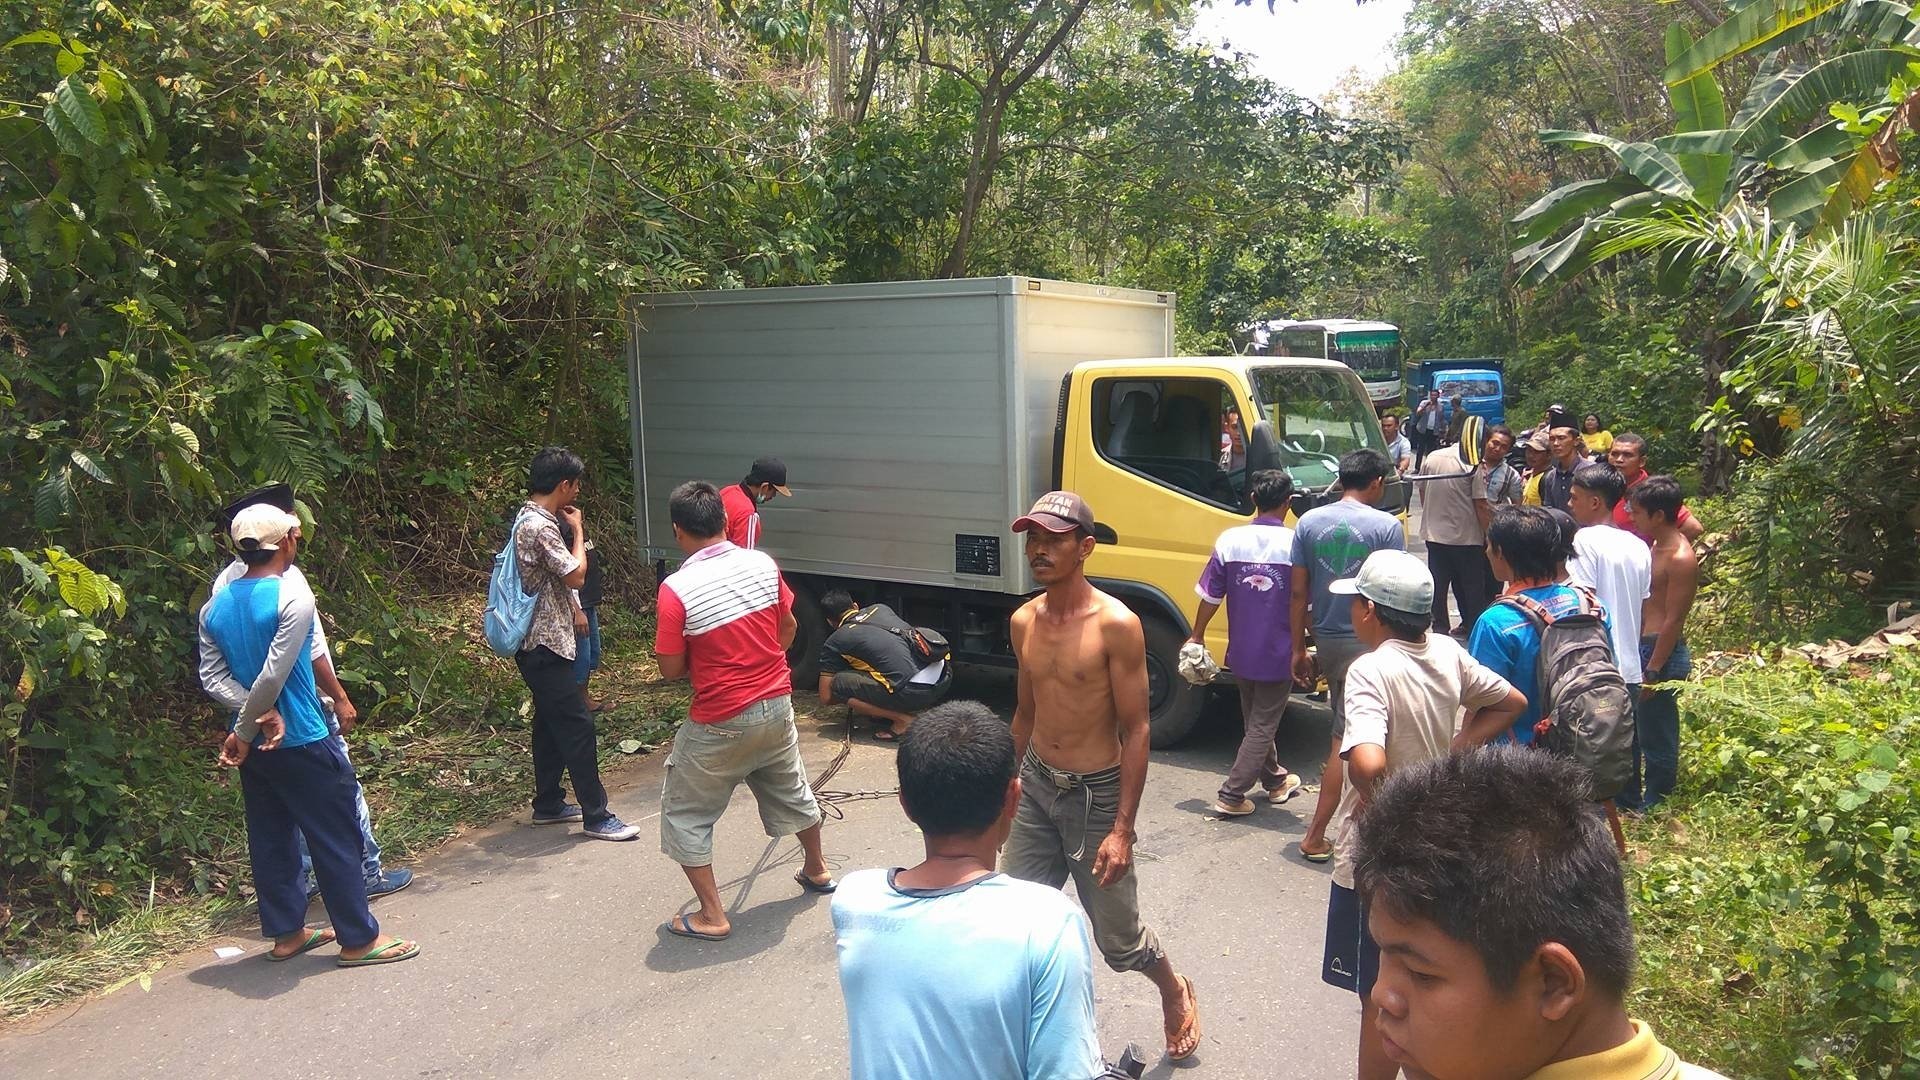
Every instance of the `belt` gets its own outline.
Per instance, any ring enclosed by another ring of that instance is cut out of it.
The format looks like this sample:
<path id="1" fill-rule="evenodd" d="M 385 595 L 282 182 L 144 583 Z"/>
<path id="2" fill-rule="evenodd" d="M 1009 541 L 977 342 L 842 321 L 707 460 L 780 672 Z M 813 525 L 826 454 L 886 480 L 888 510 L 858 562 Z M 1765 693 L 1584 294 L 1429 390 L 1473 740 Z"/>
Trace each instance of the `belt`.
<path id="1" fill-rule="evenodd" d="M 1087 829 L 1092 809 L 1092 785 L 1117 781 L 1121 770 L 1119 764 L 1090 773 L 1076 773 L 1054 768 L 1048 764 L 1029 747 L 1025 762 L 1051 781 L 1055 790 L 1053 802 L 1049 809 L 1049 817 L 1059 797 L 1077 788 L 1083 793 L 1082 835 L 1078 846 L 1069 858 L 1077 861 L 1085 857 L 1087 846 Z"/>

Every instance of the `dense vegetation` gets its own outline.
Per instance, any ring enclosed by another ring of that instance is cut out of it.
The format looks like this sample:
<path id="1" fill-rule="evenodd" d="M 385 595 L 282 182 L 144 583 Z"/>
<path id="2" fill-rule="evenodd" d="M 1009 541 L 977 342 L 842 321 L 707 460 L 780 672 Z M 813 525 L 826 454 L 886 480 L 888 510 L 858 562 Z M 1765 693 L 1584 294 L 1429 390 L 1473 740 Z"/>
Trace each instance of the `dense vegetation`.
<path id="1" fill-rule="evenodd" d="M 1555 399 L 1653 437 L 1655 463 L 1724 490 L 1705 618 L 1725 643 L 1869 629 L 1872 611 L 1920 589 L 1916 190 L 1899 169 L 1920 112 L 1920 22 L 1887 0 L 1418 0 L 1408 20 L 1399 71 L 1328 106 L 1301 100 L 1183 38 L 1191 0 L 850 0 L 533 4 L 520 0 L 137 0 L 119 5 L 30 2 L 0 10 L 0 664 L 0 955 L 45 950 L 174 898 L 239 895 L 237 799 L 207 765 L 212 718 L 190 673 L 192 615 L 221 554 L 208 520 L 222 496 L 272 478 L 295 481 L 314 529 L 306 560 L 369 728 L 361 760 L 378 804 L 405 806 L 418 844 L 498 810 L 518 784 L 525 719 L 509 673 L 468 647 L 480 576 L 530 448 L 567 440 L 590 458 L 589 525 L 626 550 L 625 383 L 617 361 L 621 297 L 639 291 L 1022 272 L 1178 291 L 1181 347 L 1219 350 L 1256 313 L 1382 316 L 1404 325 L 1416 355 L 1507 355 L 1524 417 Z M 1913 1040 L 1913 980 L 1884 965 L 1869 972 L 1874 1020 L 1808 964 L 1843 929 L 1801 906 L 1764 971 L 1771 1039 L 1724 1051 L 1759 1075 L 1896 1075 L 1877 1049 Z M 1911 947 L 1914 877 L 1900 834 L 1872 899 L 1846 914 L 1890 949 Z M 1688 872 L 1737 911 L 1774 910 L 1735 848 Z M 1797 788 L 1720 819 L 1710 791 L 1683 812 L 1736 830 L 1804 828 Z M 1731 725 L 1705 751 L 1730 778 L 1775 736 L 1701 709 Z M 1841 892 L 1861 864 L 1769 853 L 1773 870 Z M 1848 687 L 1768 672 L 1810 710 L 1831 709 Z M 1681 1002 L 1682 982 L 1657 975 L 1652 1012 L 1712 1025 Z M 644 571 L 615 558 L 612 580 L 637 602 Z M 1904 742 L 1881 732 L 1838 761 L 1882 754 Z M 633 712 L 617 734 L 642 737 L 661 717 Z M 1806 1034 L 1836 1016 L 1845 1037 Z"/>

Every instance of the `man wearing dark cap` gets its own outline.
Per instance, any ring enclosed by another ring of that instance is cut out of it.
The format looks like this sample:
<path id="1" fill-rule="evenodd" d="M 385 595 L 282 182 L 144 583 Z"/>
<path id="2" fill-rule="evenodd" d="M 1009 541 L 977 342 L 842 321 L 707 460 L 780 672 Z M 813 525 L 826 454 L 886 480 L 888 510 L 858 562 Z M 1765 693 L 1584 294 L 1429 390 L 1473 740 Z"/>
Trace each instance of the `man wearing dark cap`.
<path id="1" fill-rule="evenodd" d="M 1032 578 L 1046 590 L 1014 613 L 1009 630 L 1018 665 L 1018 696 L 1011 732 L 1021 765 L 1021 799 L 1005 849 L 1004 869 L 1010 876 L 1059 888 L 1071 876 L 1092 926 L 1096 944 L 1111 969 L 1144 972 L 1160 990 L 1168 1056 L 1175 1061 L 1191 1056 L 1200 1044 L 1200 1021 L 1192 982 L 1177 973 L 1155 934 L 1141 923 L 1133 865 L 1134 823 L 1143 792 L 1149 749 L 1149 706 L 1143 630 L 1137 616 L 1118 600 L 1092 587 L 1083 568 L 1095 548 L 1093 511 L 1077 494 L 1057 490 L 1042 496 L 1011 528 L 1025 536 L 1024 551 Z"/>
<path id="2" fill-rule="evenodd" d="M 784 461 L 773 457 L 761 457 L 754 461 L 748 473 L 740 483 L 722 490 L 722 500 L 726 513 L 726 539 L 737 547 L 750 550 L 756 549 L 760 535 L 760 516 L 757 507 L 777 496 L 791 497 L 792 493 L 788 486 L 788 471 Z"/>
<path id="3" fill-rule="evenodd" d="M 343 757 L 348 755 L 343 736 L 357 724 L 358 712 L 337 676 L 323 626 L 317 615 L 312 624 L 310 659 L 331 735 Z M 384 870 L 380 858 L 381 848 L 374 836 L 364 792 L 356 777 L 354 799 L 361 840 L 362 870 L 370 900 L 406 888 L 414 878 L 411 869 Z M 222 534 L 231 529 L 234 518 L 249 506 L 268 505 L 290 515 L 295 514 L 295 495 L 289 484 L 279 483 L 251 491 L 224 508 L 217 518 Z M 248 567 L 238 556 L 211 582 L 209 602 L 248 572 Z M 282 591 L 303 596 L 311 604 L 314 594 L 298 565 L 289 565 L 282 576 Z M 318 892 L 305 834 L 296 834 L 302 874 L 310 896 Z"/>

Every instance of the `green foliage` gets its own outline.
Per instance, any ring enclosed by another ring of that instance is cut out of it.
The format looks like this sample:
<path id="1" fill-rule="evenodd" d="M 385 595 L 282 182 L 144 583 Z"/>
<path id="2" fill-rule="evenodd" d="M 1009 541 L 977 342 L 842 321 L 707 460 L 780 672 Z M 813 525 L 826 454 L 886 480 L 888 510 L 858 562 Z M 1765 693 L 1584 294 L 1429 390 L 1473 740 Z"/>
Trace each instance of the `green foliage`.
<path id="1" fill-rule="evenodd" d="M 1920 1070 L 1920 980 L 1920 865 L 1914 849 L 1919 722 L 1910 705 L 1920 690 L 1920 658 L 1904 649 L 1882 666 L 1826 675 L 1797 660 L 1776 664 L 1748 661 L 1723 677 L 1687 690 L 1685 782 L 1679 796 L 1638 830 L 1652 855 L 1631 877 L 1646 980 L 1633 1005 L 1694 1060 L 1712 1063 L 1728 1075 L 1838 1078 L 1907 1077 Z"/>

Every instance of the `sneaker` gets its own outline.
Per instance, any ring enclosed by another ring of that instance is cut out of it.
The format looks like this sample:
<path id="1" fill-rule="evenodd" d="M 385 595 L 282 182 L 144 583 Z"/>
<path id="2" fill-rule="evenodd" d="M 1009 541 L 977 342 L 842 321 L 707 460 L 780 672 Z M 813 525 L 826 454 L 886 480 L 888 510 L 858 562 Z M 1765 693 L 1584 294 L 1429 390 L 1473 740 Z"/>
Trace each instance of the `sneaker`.
<path id="1" fill-rule="evenodd" d="M 598 822 L 585 825 L 582 833 L 591 838 L 612 841 L 627 841 L 636 838 L 641 830 L 639 826 L 629 825 L 621 821 L 617 816 L 611 815 Z"/>
<path id="2" fill-rule="evenodd" d="M 1256 804 L 1249 799 L 1243 797 L 1235 802 L 1229 802 L 1217 797 L 1212 809 L 1223 816 L 1237 817 L 1251 815 L 1257 810 Z"/>
<path id="3" fill-rule="evenodd" d="M 1297 775 L 1289 773 L 1283 779 L 1281 787 L 1276 790 L 1272 790 L 1267 793 L 1267 799 L 1271 805 L 1280 805 L 1286 803 L 1302 790 L 1302 781 Z"/>
<path id="4" fill-rule="evenodd" d="M 384 870 L 379 877 L 367 881 L 367 895 L 369 900 L 400 891 L 408 887 L 414 879 L 414 872 L 406 869 Z"/>
<path id="5" fill-rule="evenodd" d="M 534 824 L 549 824 L 564 823 L 583 820 L 583 813 L 581 807 L 575 804 L 564 803 L 556 812 L 546 813 L 535 810 L 530 821 Z"/>

